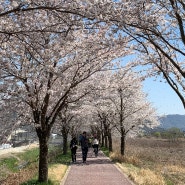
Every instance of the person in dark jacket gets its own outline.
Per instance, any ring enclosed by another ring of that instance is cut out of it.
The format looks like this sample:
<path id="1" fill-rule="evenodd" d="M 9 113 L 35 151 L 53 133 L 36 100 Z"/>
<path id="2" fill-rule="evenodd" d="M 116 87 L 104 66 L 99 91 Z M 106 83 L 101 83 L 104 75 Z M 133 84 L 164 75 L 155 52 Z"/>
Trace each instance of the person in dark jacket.
<path id="1" fill-rule="evenodd" d="M 79 135 L 79 139 L 78 142 L 79 140 L 79 145 L 81 145 L 81 142 L 82 134 Z"/>
<path id="2" fill-rule="evenodd" d="M 87 156 L 88 150 L 88 141 L 85 130 L 83 133 L 80 141 L 81 145 L 82 153 L 82 157 L 83 163 L 86 163 Z"/>
<path id="3" fill-rule="evenodd" d="M 70 147 L 71 151 L 72 161 L 73 163 L 76 162 L 76 157 L 77 143 L 78 142 L 76 138 L 77 137 L 73 137 L 70 143 Z"/>

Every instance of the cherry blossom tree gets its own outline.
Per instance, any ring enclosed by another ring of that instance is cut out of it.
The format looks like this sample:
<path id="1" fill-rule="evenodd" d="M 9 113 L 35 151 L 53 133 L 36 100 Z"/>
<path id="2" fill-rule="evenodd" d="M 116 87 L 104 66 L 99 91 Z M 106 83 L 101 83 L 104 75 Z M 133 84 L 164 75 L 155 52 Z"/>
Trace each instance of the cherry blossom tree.
<path id="1" fill-rule="evenodd" d="M 120 152 L 123 156 L 125 153 L 125 149 L 126 137 L 130 132 L 137 131 L 144 126 L 151 128 L 158 126 L 160 124 L 158 120 L 157 119 L 157 115 L 154 108 L 152 106 L 147 100 L 146 98 L 146 94 L 143 93 L 142 88 L 142 80 L 143 78 L 138 76 L 136 73 L 130 70 L 122 70 L 114 74 L 114 82 L 111 94 L 114 96 L 110 97 L 110 98 L 113 103 L 115 108 L 115 113 L 116 127 L 119 132 L 121 137 L 121 141 Z"/>
<path id="2" fill-rule="evenodd" d="M 41 183 L 48 180 L 48 165 L 47 161 L 48 149 L 48 142 L 50 135 L 51 129 L 55 122 L 57 116 L 64 108 L 68 97 L 72 89 L 85 80 L 94 73 L 109 64 L 111 60 L 123 54 L 122 50 L 115 45 L 113 46 L 105 36 L 106 32 L 104 29 L 99 30 L 98 25 L 93 29 L 87 20 L 80 19 L 75 8 L 76 14 L 71 13 L 76 4 L 68 1 L 60 6 L 63 1 L 38 1 L 35 3 L 29 0 L 23 1 L 4 1 L 0 3 L 1 15 L 1 45 L 0 54 L 2 59 L 0 63 L 1 69 L 0 74 L 4 84 L 8 84 L 9 88 L 8 97 L 6 101 L 11 98 L 16 97 L 20 103 L 14 104 L 15 109 L 20 111 L 25 118 L 30 118 L 30 122 L 34 124 L 39 140 L 40 145 L 39 164 L 39 175 L 38 179 Z M 95 30 L 92 32 L 87 30 Z"/>
<path id="3" fill-rule="evenodd" d="M 57 124 L 61 126 L 59 128 L 62 135 L 63 141 L 63 154 L 67 154 L 67 152 L 68 146 L 67 148 L 68 140 L 68 136 L 70 129 L 70 124 L 74 116 L 73 114 L 72 116 L 68 110 L 68 106 L 66 105 L 64 109 L 58 114 L 58 118 L 59 118 L 58 122 L 60 122 L 60 125 L 59 123 Z"/>
<path id="4" fill-rule="evenodd" d="M 3 81 L 3 85 L 8 85 L 8 96 L 5 100 L 16 98 L 19 103 L 13 105 L 18 110 L 22 110 L 19 114 L 30 120 L 30 123 L 34 124 L 40 143 L 39 174 L 39 181 L 47 181 L 47 161 L 48 145 L 47 145 L 51 130 L 59 113 L 63 111 L 74 89 L 81 84 L 96 72 L 102 69 L 113 67 L 110 63 L 113 59 L 124 56 L 130 53 L 130 49 L 134 49 L 143 55 L 145 64 L 151 64 L 161 71 L 168 82 L 184 102 L 183 93 L 179 88 L 183 88 L 183 81 L 184 77 L 183 68 L 183 58 L 184 54 L 182 49 L 184 45 L 183 26 L 183 19 L 184 3 L 180 0 L 166 0 L 165 3 L 161 0 L 156 2 L 143 0 L 137 1 L 85 1 L 40 0 L 36 2 L 30 0 L 14 1 L 7 0 L 0 3 L 0 9 L 2 10 L 0 14 L 0 36 L 1 34 L 0 54 L 2 59 L 0 63 L 0 76 Z M 123 89 L 119 87 L 115 92 L 118 96 L 117 102 L 123 98 L 122 95 Z M 120 115 L 120 124 L 125 119 Z M 134 115 L 128 119 L 134 120 Z M 125 45 L 130 41 L 130 45 Z M 127 47 L 129 51 L 124 51 Z M 133 105 L 138 105 L 136 101 Z M 157 70 L 154 67 L 152 71 Z"/>
<path id="5" fill-rule="evenodd" d="M 102 94 L 105 94 L 106 87 L 107 89 L 109 85 L 108 81 L 109 77 L 108 73 L 109 74 L 113 73 L 110 71 L 102 71 L 92 76 L 89 80 L 92 84 L 91 89 L 84 102 L 82 106 L 85 112 L 86 120 L 88 120 L 89 127 L 92 131 L 93 135 L 97 135 L 101 141 L 101 145 L 104 146 L 109 147 L 109 150 L 112 151 L 112 147 L 111 126 L 110 118 L 109 114 L 111 114 L 111 108 L 108 106 L 111 106 Z"/>
<path id="6" fill-rule="evenodd" d="M 138 59 L 136 64 L 140 65 L 144 65 L 148 70 L 148 76 L 152 76 L 163 77 L 166 81 L 179 97 L 184 107 L 185 107 L 184 90 L 184 80 L 185 76 L 184 69 L 184 60 L 185 52 L 184 54 L 185 42 L 185 33 L 184 28 L 185 20 L 184 22 L 185 5 L 184 1 L 180 0 L 160 0 L 154 1 L 142 0 L 136 1 L 132 0 L 130 1 L 122 0 L 110 5 L 110 13 L 103 12 L 97 16 L 97 19 L 103 20 L 108 23 L 112 22 L 112 31 L 118 33 L 127 34 L 133 38 L 133 42 L 130 42 L 130 47 L 135 50 L 138 55 Z"/>
<path id="7" fill-rule="evenodd" d="M 112 151 L 112 129 L 116 128 L 121 136 L 120 139 L 121 146 L 120 147 L 120 152 L 123 156 L 125 153 L 125 148 L 126 136 L 132 132 L 136 132 L 140 130 L 143 126 L 150 127 L 154 127 L 159 125 L 156 113 L 151 104 L 147 101 L 146 96 L 142 90 L 142 83 L 143 77 L 132 71 L 130 65 L 126 65 L 122 70 L 111 72 L 105 72 L 101 75 L 101 79 L 102 79 L 99 83 L 99 90 L 94 93 L 90 106 L 92 105 L 91 112 L 99 118 L 99 127 L 103 126 L 103 130 L 104 132 L 103 137 L 105 137 L 105 146 L 108 146 L 110 151 Z M 108 137 L 108 143 L 106 142 Z"/>
<path id="8" fill-rule="evenodd" d="M 9 97 L 16 97 L 21 103 L 16 105 L 17 110 L 24 111 L 24 117 L 29 117 L 35 127 L 39 140 L 40 145 L 39 164 L 39 181 L 47 181 L 48 171 L 47 165 L 48 143 L 51 130 L 55 122 L 57 116 L 64 108 L 72 92 L 75 87 L 89 78 L 93 74 L 103 68 L 105 69 L 111 67 L 110 62 L 117 57 L 124 56 L 125 53 L 119 43 L 119 39 L 114 41 L 113 43 L 110 43 L 110 37 L 107 39 L 107 28 L 103 29 L 101 25 L 101 30 L 96 29 L 96 31 L 84 33 L 83 30 L 72 31 L 66 35 L 50 33 L 33 33 L 28 35 L 24 35 L 12 37 L 7 40 L 0 52 L 2 59 L 1 64 L 1 77 L 8 84 L 13 87 L 9 91 Z M 30 117 L 31 113 L 33 117 Z"/>
<path id="9" fill-rule="evenodd" d="M 82 101 L 77 99 L 75 103 L 72 103 L 66 102 L 66 104 L 63 110 L 59 113 L 57 118 L 56 120 L 56 124 L 54 125 L 53 132 L 59 134 L 57 135 L 61 135 L 63 139 L 63 147 L 62 145 L 64 155 L 67 154 L 68 146 L 68 140 L 69 134 L 71 137 L 76 136 L 77 136 L 80 131 L 81 125 L 82 127 L 81 119 L 83 110 L 82 109 L 79 104 L 79 101 Z"/>
<path id="10" fill-rule="evenodd" d="M 146 48 L 142 53 L 144 61 L 143 64 L 150 63 L 151 65 L 151 69 L 149 72 L 153 75 L 161 75 L 175 92 L 180 99 L 185 109 L 184 89 L 185 91 L 184 80 L 185 76 L 184 69 L 185 65 L 184 60 L 185 55 L 184 50 L 185 37 L 184 36 L 184 19 L 185 5 L 183 1 L 177 0 L 169 0 L 164 3 L 160 0 L 157 4 L 157 9 L 161 11 L 162 16 L 161 17 L 161 21 L 157 15 L 156 11 L 154 21 L 158 23 L 158 25 L 153 23 L 152 30 L 150 27 L 149 31 L 146 31 L 146 28 L 143 27 L 141 37 L 145 39 L 147 43 Z"/>

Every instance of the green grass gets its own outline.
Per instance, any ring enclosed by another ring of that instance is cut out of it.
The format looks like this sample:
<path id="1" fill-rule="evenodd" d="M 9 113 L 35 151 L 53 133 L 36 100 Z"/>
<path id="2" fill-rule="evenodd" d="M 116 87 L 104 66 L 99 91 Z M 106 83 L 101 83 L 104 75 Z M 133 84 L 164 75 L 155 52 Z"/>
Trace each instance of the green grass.
<path id="1" fill-rule="evenodd" d="M 66 155 L 63 154 L 61 149 L 56 147 L 53 147 L 49 149 L 49 164 L 51 165 L 59 163 L 60 164 L 69 165 L 71 160 L 71 154 L 70 150 L 68 150 Z"/>
<path id="2" fill-rule="evenodd" d="M 17 163 L 18 163 L 18 159 L 17 159 L 13 157 L 9 157 L 11 158 L 1 159 L 0 162 L 0 182 L 3 178 L 4 180 L 9 174 L 13 173 L 18 172 Z"/>
<path id="3" fill-rule="evenodd" d="M 164 175 L 164 177 L 166 185 L 175 185 L 177 183 L 172 182 L 170 178 L 168 177 L 170 176 Z"/>
<path id="4" fill-rule="evenodd" d="M 66 155 L 63 154 L 61 149 L 60 149 L 56 147 L 51 147 L 49 150 L 49 163 L 48 168 L 52 167 L 54 165 L 59 164 L 63 164 L 68 166 L 70 163 L 71 159 L 71 155 L 70 150 L 68 151 Z M 56 182 L 54 180 L 50 179 L 48 179 L 48 183 L 42 183 L 38 182 L 38 172 L 33 178 L 28 181 L 21 184 L 22 185 L 56 185 Z M 34 154 L 36 156 L 37 156 L 35 152 Z M 29 160 L 29 155 L 27 157 Z"/>
<path id="5" fill-rule="evenodd" d="M 38 167 L 39 154 L 39 150 L 38 148 L 34 148 L 32 149 L 31 149 L 22 153 L 16 154 L 15 157 L 12 157 L 4 158 L 1 160 L 0 161 L 0 180 L 4 179 L 9 175 L 12 173 L 15 173 L 19 171 L 19 166 L 22 164 L 26 163 L 28 164 L 24 167 L 27 169 L 35 168 L 36 166 Z M 56 164 L 63 164 L 68 166 L 70 163 L 71 159 L 71 155 L 70 150 L 68 151 L 66 155 L 63 155 L 62 151 L 60 148 L 56 147 L 50 147 L 49 150 L 49 157 L 48 159 L 49 163 L 48 168 L 49 168 Z M 55 182 L 51 179 L 48 180 L 48 183 L 42 183 L 38 182 L 38 171 L 37 169 L 35 174 L 31 179 L 26 182 L 22 183 L 22 185 L 56 185 L 56 182 Z"/>
<path id="6" fill-rule="evenodd" d="M 37 161 L 39 156 L 39 149 L 38 148 L 35 148 L 31 149 L 20 154 L 17 156 L 20 158 L 24 161 L 31 161 L 29 162 Z"/>
<path id="7" fill-rule="evenodd" d="M 55 159 L 57 163 L 66 164 L 64 165 L 69 165 L 71 160 L 71 154 L 69 150 L 66 155 L 62 154 L 58 155 Z"/>
<path id="8" fill-rule="evenodd" d="M 166 180 L 166 185 L 174 185 L 174 183 L 169 180 Z"/>
<path id="9" fill-rule="evenodd" d="M 19 154 L 16 154 L 15 157 L 13 156 L 6 158 L 1 159 L 0 162 L 0 169 L 4 168 L 6 167 L 9 171 L 14 172 L 18 171 L 19 170 L 18 168 L 19 164 L 23 163 L 24 161 L 27 162 L 33 162 L 37 160 L 38 160 L 38 155 L 39 153 L 38 148 L 34 148 L 36 149 L 32 149 Z"/>
<path id="10" fill-rule="evenodd" d="M 22 185 L 53 185 L 54 183 L 52 181 L 48 180 L 48 183 L 41 183 L 36 180 L 38 179 L 33 179 L 35 180 L 31 180 L 21 184 Z"/>
<path id="11" fill-rule="evenodd" d="M 19 171 L 20 170 L 24 168 L 30 168 L 31 165 L 29 164 L 33 164 L 35 165 L 38 160 L 38 156 L 39 152 L 38 148 L 33 148 L 35 149 L 31 149 L 22 153 L 14 154 L 14 156 L 10 156 L 6 158 L 2 158 L 0 161 L 0 180 L 2 180 L 6 178 L 13 173 L 18 173 Z"/>
<path id="12" fill-rule="evenodd" d="M 14 158 L 15 157 L 11 157 L 9 158 L 1 159 L 0 162 L 0 169 L 6 168 L 7 169 L 13 172 L 14 172 L 18 171 L 17 166 L 18 159 Z"/>
<path id="13" fill-rule="evenodd" d="M 101 149 L 106 156 L 109 157 L 110 152 L 109 152 L 108 148 L 104 147 L 101 147 Z"/>

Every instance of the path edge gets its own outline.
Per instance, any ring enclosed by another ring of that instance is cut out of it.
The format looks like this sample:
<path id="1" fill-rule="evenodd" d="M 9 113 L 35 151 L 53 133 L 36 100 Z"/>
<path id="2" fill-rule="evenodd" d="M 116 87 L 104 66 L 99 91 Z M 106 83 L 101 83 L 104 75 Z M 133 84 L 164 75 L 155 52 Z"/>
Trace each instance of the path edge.
<path id="1" fill-rule="evenodd" d="M 71 168 L 71 166 L 68 166 L 67 170 L 66 170 L 65 174 L 60 183 L 60 185 L 64 185 L 64 184 L 66 180 L 68 175 Z"/>
<path id="2" fill-rule="evenodd" d="M 132 185 L 137 185 L 130 179 L 129 179 L 128 175 L 125 173 L 121 167 L 121 164 L 117 162 L 117 163 L 114 164 L 114 165 L 124 176 L 131 184 Z"/>

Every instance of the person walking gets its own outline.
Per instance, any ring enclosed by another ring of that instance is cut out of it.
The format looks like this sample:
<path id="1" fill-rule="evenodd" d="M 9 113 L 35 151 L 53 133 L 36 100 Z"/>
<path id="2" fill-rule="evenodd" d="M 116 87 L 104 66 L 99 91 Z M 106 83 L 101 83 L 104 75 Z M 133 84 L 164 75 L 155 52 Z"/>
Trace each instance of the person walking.
<path id="1" fill-rule="evenodd" d="M 80 134 L 78 140 L 80 146 L 81 144 L 81 142 L 82 134 Z"/>
<path id="2" fill-rule="evenodd" d="M 70 144 L 71 153 L 72 161 L 74 164 L 76 161 L 76 154 L 77 146 L 77 142 L 78 142 L 75 136 L 74 136 L 71 141 Z"/>
<path id="3" fill-rule="evenodd" d="M 96 136 L 95 136 L 93 141 L 93 145 L 95 156 L 96 158 L 98 156 L 99 144 L 99 142 Z"/>
<path id="4" fill-rule="evenodd" d="M 88 150 L 88 139 L 86 135 L 86 134 L 85 130 L 83 133 L 80 141 L 81 145 L 82 153 L 82 157 L 83 163 L 86 163 L 87 156 Z"/>

